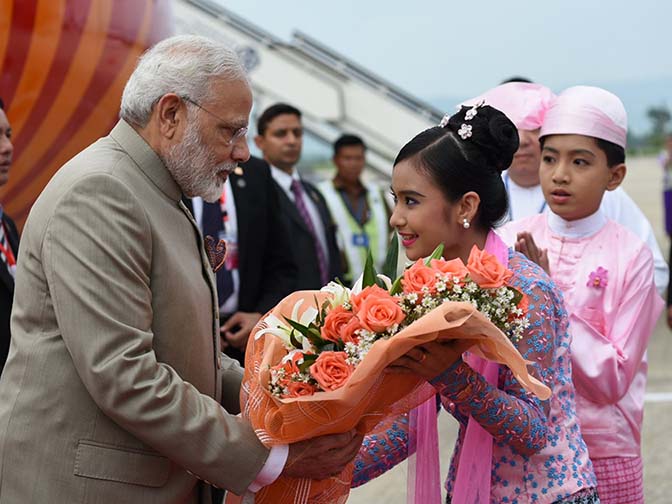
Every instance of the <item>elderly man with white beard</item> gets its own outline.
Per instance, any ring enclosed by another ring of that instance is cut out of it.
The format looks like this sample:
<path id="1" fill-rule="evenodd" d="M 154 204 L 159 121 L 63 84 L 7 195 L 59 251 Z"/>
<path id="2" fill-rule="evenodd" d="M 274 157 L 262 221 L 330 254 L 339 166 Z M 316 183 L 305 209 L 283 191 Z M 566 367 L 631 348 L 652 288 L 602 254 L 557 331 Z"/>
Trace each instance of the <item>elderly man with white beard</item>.
<path id="1" fill-rule="evenodd" d="M 119 122 L 110 133 L 77 155 L 56 173 L 36 202 L 25 225 L 17 268 L 10 354 L 0 382 L 0 503 L 34 502 L 171 504 L 210 503 L 210 484 L 240 494 L 257 490 L 280 475 L 321 479 L 337 473 L 355 456 L 362 439 L 354 433 L 335 434 L 287 446 L 265 447 L 239 413 L 240 366 L 220 352 L 216 287 L 212 268 L 222 258 L 208 250 L 194 220 L 182 202 L 183 196 L 217 200 L 229 172 L 250 156 L 245 138 L 252 101 L 248 79 L 234 51 L 204 37 L 182 36 L 165 40 L 144 54 L 124 89 Z"/>

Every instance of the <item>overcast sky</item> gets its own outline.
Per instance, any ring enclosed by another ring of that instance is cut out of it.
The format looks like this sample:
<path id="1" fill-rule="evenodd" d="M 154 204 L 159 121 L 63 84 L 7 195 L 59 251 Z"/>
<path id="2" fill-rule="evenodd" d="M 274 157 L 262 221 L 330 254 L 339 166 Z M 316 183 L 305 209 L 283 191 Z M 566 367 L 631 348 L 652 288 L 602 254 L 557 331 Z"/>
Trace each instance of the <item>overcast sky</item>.
<path id="1" fill-rule="evenodd" d="M 672 2 L 667 0 L 563 0 L 551 3 L 538 0 L 427 1 L 371 0 L 341 0 L 337 2 L 298 0 L 218 0 L 223 6 L 288 42 L 294 30 L 298 29 L 415 95 L 434 102 L 452 98 L 460 99 L 478 94 L 514 74 L 520 74 L 547 85 L 556 91 L 573 84 L 599 84 L 618 88 L 643 83 L 653 105 L 666 101 L 672 106 Z"/>

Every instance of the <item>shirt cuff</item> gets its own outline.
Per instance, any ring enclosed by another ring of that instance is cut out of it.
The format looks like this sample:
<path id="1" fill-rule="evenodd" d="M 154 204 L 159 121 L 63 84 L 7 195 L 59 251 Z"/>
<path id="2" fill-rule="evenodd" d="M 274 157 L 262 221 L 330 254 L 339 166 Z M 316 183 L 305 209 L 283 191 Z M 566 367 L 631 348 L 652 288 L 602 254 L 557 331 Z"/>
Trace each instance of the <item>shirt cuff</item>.
<path id="1" fill-rule="evenodd" d="M 279 476 L 284 468 L 288 455 L 289 449 L 289 445 L 278 445 L 271 448 L 269 455 L 264 465 L 253 482 L 251 484 L 248 489 L 249 492 L 256 493 L 262 488 L 274 482 Z"/>

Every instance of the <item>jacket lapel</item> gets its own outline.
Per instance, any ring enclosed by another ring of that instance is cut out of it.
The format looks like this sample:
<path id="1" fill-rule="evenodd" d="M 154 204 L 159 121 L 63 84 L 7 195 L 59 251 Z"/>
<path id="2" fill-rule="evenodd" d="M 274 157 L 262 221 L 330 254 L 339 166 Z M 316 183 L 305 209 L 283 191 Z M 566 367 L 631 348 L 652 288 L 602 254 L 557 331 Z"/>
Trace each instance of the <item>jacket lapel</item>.
<path id="1" fill-rule="evenodd" d="M 251 223 L 249 217 L 251 214 L 251 205 L 256 204 L 253 200 L 255 194 L 250 194 L 247 188 L 249 183 L 245 176 L 245 172 L 241 169 L 238 173 L 234 172 L 229 175 L 234 201 L 236 216 L 239 265 L 239 271 L 243 269 L 245 265 L 249 243 L 249 238 L 252 237 L 255 230 L 250 230 Z"/>
<path id="2" fill-rule="evenodd" d="M 4 262 L 0 262 L 0 281 L 5 284 L 9 291 L 13 293 L 14 289 L 14 279 L 10 273 L 7 266 Z"/>
<path id="3" fill-rule="evenodd" d="M 301 229 L 305 230 L 305 232 L 310 233 L 310 231 L 307 226 L 305 222 L 299 213 L 297 209 L 295 204 L 291 201 L 283 189 L 274 181 L 273 183 L 276 184 L 276 188 L 278 192 L 281 206 L 282 212 L 290 217 Z"/>

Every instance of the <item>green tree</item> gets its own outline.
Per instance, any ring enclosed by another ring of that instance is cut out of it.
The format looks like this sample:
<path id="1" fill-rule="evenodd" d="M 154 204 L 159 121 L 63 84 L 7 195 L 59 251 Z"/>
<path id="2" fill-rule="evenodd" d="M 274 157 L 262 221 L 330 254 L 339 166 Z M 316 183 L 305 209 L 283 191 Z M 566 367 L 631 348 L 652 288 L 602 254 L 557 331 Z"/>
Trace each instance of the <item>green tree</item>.
<path id="1" fill-rule="evenodd" d="M 652 125 L 648 143 L 658 148 L 662 146 L 664 141 L 667 125 L 672 118 L 670 111 L 666 105 L 659 106 L 651 106 L 647 111 L 647 116 L 651 121 Z"/>

